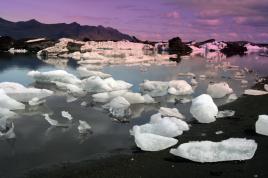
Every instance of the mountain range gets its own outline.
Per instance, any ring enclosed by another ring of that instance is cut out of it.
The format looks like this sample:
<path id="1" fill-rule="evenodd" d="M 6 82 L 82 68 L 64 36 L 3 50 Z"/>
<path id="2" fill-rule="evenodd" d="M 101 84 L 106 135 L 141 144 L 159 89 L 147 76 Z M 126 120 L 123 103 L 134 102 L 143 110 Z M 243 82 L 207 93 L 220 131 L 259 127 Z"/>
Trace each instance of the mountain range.
<path id="1" fill-rule="evenodd" d="M 34 19 L 27 21 L 12 22 L 4 19 L 0 17 L 0 36 L 9 36 L 15 39 L 33 38 L 37 38 L 44 37 L 51 39 L 58 39 L 64 37 L 72 38 L 82 40 L 84 39 L 98 41 L 107 40 L 111 40 L 115 41 L 122 40 L 136 41 L 136 38 L 126 34 L 122 33 L 115 29 L 110 27 L 96 26 L 81 25 L 75 22 L 68 24 L 64 23 L 50 24 L 45 24 L 38 21 Z"/>

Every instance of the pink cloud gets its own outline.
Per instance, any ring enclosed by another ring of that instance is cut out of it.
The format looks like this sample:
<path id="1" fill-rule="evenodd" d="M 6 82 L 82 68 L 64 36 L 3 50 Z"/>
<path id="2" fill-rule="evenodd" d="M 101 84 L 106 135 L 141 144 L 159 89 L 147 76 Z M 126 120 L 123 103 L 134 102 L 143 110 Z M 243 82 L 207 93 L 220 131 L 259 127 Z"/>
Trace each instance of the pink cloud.
<path id="1" fill-rule="evenodd" d="M 198 18 L 197 23 L 201 25 L 212 26 L 217 26 L 223 23 L 222 22 L 220 19 L 199 19 Z"/>
<path id="2" fill-rule="evenodd" d="M 170 18 L 176 19 L 180 18 L 180 13 L 179 13 L 175 11 L 171 12 L 167 13 L 166 12 L 165 17 Z"/>

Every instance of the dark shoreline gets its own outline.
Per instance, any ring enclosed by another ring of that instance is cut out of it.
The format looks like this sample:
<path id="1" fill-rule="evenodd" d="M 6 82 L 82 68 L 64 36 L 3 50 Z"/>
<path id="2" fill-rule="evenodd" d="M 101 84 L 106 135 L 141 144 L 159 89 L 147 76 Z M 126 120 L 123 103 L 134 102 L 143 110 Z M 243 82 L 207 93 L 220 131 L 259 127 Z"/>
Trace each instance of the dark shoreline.
<path id="1" fill-rule="evenodd" d="M 255 155 L 251 160 L 245 161 L 241 161 L 213 163 L 197 163 L 178 157 L 173 156 L 169 153 L 169 149 L 158 152 L 143 152 L 134 147 L 132 154 L 121 154 L 89 161 L 83 161 L 75 163 L 64 163 L 45 168 L 35 169 L 31 170 L 22 177 L 33 178 L 65 178 L 106 177 L 128 177 L 174 177 L 178 178 L 195 177 L 222 177 L 226 178 L 235 177 L 268 177 L 268 156 L 267 152 L 268 148 L 268 137 L 256 134 L 254 126 L 259 114 L 268 114 L 268 94 L 261 96 L 244 96 L 233 102 L 220 107 L 219 110 L 231 109 L 236 111 L 235 117 L 219 119 L 216 122 L 208 124 L 200 124 L 196 122 L 191 123 L 192 127 L 189 131 L 178 137 L 179 144 L 190 141 L 201 140 L 205 140 L 218 141 L 232 137 L 254 139 L 258 144 L 258 148 Z M 214 133 L 219 130 L 223 131 L 223 134 L 217 135 Z M 252 88 L 261 88 L 264 84 L 259 84 Z"/>

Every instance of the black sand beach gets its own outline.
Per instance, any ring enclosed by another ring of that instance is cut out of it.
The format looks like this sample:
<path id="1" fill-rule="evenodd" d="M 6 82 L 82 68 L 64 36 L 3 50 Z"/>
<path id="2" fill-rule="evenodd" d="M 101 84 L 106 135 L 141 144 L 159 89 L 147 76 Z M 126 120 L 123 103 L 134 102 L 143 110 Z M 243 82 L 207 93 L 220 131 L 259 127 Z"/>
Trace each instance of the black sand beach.
<path id="1" fill-rule="evenodd" d="M 253 139 L 258 143 L 258 148 L 253 159 L 246 161 L 239 161 L 212 163 L 197 163 L 178 157 L 173 156 L 169 153 L 169 149 L 158 152 L 142 152 L 137 148 L 133 148 L 133 154 L 121 154 L 92 161 L 84 161 L 76 163 L 64 163 L 51 167 L 35 169 L 25 174 L 24 177 L 33 178 L 65 178 L 108 177 L 126 178 L 147 177 L 174 177 L 179 178 L 194 177 L 221 177 L 228 178 L 239 177 L 243 178 L 250 177 L 268 177 L 268 171 L 267 167 L 268 161 L 268 137 L 256 134 L 255 131 L 255 123 L 259 114 L 268 114 L 268 95 L 262 96 L 244 96 L 233 102 L 220 107 L 219 110 L 231 109 L 236 111 L 235 117 L 219 119 L 216 122 L 208 124 L 200 124 L 196 122 L 191 123 L 191 127 L 189 131 L 178 137 L 179 144 L 191 141 L 203 140 L 220 141 L 231 137 Z M 262 88 L 264 84 L 259 84 L 252 88 Z M 223 134 L 217 135 L 214 133 L 217 131 L 223 131 Z"/>

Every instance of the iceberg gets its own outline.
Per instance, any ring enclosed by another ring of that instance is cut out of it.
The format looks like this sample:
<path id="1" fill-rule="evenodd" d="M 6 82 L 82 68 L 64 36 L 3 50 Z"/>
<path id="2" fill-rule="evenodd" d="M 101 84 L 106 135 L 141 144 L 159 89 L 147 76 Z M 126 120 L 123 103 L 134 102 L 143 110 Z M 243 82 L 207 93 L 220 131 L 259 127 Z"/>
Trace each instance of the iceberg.
<path id="1" fill-rule="evenodd" d="M 61 113 L 62 117 L 66 118 L 71 121 L 72 119 L 73 121 L 73 118 L 69 112 L 67 111 L 62 111 Z"/>
<path id="2" fill-rule="evenodd" d="M 162 116 L 173 117 L 175 117 L 181 119 L 185 119 L 185 116 L 182 115 L 177 108 L 170 108 L 160 107 L 159 114 L 160 112 Z"/>
<path id="3" fill-rule="evenodd" d="M 120 118 L 128 116 L 131 114 L 131 111 L 129 107 L 130 107 L 130 103 L 123 97 L 119 96 L 115 98 L 112 101 L 107 104 L 106 104 L 102 107 L 109 110 L 109 111 L 112 115 L 113 116 L 117 118 Z"/>
<path id="4" fill-rule="evenodd" d="M 112 76 L 109 74 L 104 73 L 99 71 L 92 71 L 91 69 L 91 71 L 84 67 L 78 67 L 77 70 L 80 76 L 80 77 L 84 78 L 94 76 L 100 76 L 98 77 L 105 79 L 103 78 L 108 78 Z"/>
<path id="5" fill-rule="evenodd" d="M 79 124 L 78 129 L 79 133 L 82 134 L 88 133 L 91 129 L 91 126 L 85 121 L 79 120 Z"/>
<path id="6" fill-rule="evenodd" d="M 83 95 L 85 94 L 84 90 L 80 87 L 76 85 L 68 83 L 58 82 L 56 81 L 54 82 L 57 88 L 58 89 L 64 91 L 68 91 L 66 92 L 71 93 L 75 95 Z"/>
<path id="7" fill-rule="evenodd" d="M 222 83 L 209 84 L 207 91 L 208 94 L 213 98 L 221 98 L 229 94 L 233 93 L 233 91 L 226 82 L 220 82 Z"/>
<path id="8" fill-rule="evenodd" d="M 166 149 L 177 144 L 178 140 L 173 138 L 165 137 L 162 136 L 149 133 L 140 133 L 139 129 L 141 128 L 137 127 L 136 127 L 134 132 L 135 142 L 138 148 L 139 147 L 141 150 L 146 151 L 158 151 Z"/>
<path id="9" fill-rule="evenodd" d="M 202 162 L 200 163 L 209 162 L 215 162 L 230 161 L 239 160 L 239 161 L 251 159 L 254 155 L 257 148 L 257 143 L 253 140 L 249 140 L 241 138 L 229 138 L 231 139 L 224 140 L 220 142 L 204 141 L 197 141 L 181 144 L 178 148 L 170 150 L 170 153 L 177 156 L 197 162 Z"/>
<path id="10" fill-rule="evenodd" d="M 132 87 L 132 84 L 130 84 L 124 81 L 120 80 L 114 80 L 111 76 L 110 78 L 102 79 L 101 78 L 97 76 L 94 76 L 83 80 L 82 83 L 83 89 L 89 92 L 97 93 L 114 91 L 119 90 L 126 90 Z"/>
<path id="11" fill-rule="evenodd" d="M 192 100 L 192 104 L 190 108 L 190 112 L 193 116 L 195 118 L 201 123 L 208 123 L 216 121 L 216 117 L 218 113 L 218 109 L 210 95 L 204 94 L 201 95 L 197 97 Z"/>
<path id="12" fill-rule="evenodd" d="M 0 84 L 0 89 L 3 89 L 8 96 L 18 101 L 23 102 L 29 102 L 33 98 L 37 98 L 42 99 L 47 97 L 53 95 L 53 91 L 48 90 L 44 89 L 31 88 L 27 88 L 22 85 L 18 83 L 8 82 L 3 82 L 1 83 Z"/>
<path id="13" fill-rule="evenodd" d="M 252 96 L 264 95 L 268 94 L 268 92 L 267 91 L 257 90 L 252 89 L 248 89 L 244 91 L 244 94 L 247 95 L 254 95 Z"/>
<path id="14" fill-rule="evenodd" d="M 79 79 L 75 76 L 63 70 L 53 70 L 55 71 L 42 72 L 36 71 L 32 71 L 28 72 L 28 76 L 33 77 L 36 81 L 41 82 L 47 82 L 52 83 L 57 82 L 66 83 L 70 84 L 77 85 L 81 84 L 81 80 Z"/>
<path id="15" fill-rule="evenodd" d="M 163 96 L 167 94 L 168 90 L 169 87 L 168 82 L 157 81 L 153 81 L 145 80 L 144 82 L 140 84 L 141 91 L 144 93 L 146 93 L 153 97 Z"/>
<path id="16" fill-rule="evenodd" d="M 168 93 L 174 95 L 189 95 L 193 93 L 193 89 L 192 89 L 191 85 L 189 85 L 186 81 L 182 80 L 173 80 L 168 83 L 169 89 L 168 88 Z"/>
<path id="17" fill-rule="evenodd" d="M 259 115 L 258 119 L 255 125 L 256 131 L 256 133 L 268 136 L 268 115 Z"/>
<path id="18" fill-rule="evenodd" d="M 19 102 L 12 98 L 7 95 L 6 94 L 4 90 L 2 89 L 0 89 L 0 108 L 5 108 L 11 110 L 18 110 L 25 109 L 25 105 L 23 103 Z"/>

